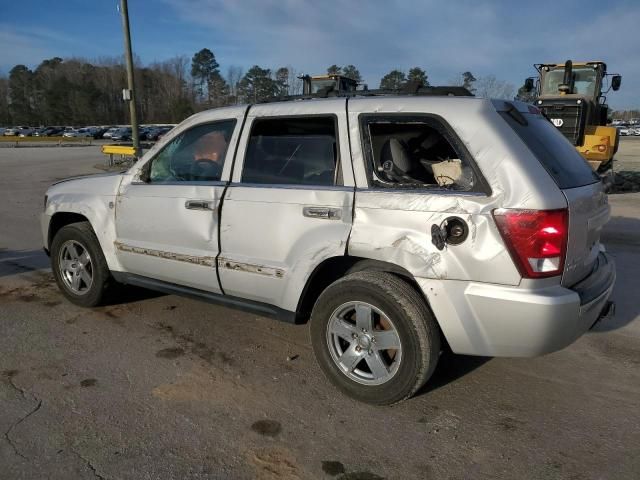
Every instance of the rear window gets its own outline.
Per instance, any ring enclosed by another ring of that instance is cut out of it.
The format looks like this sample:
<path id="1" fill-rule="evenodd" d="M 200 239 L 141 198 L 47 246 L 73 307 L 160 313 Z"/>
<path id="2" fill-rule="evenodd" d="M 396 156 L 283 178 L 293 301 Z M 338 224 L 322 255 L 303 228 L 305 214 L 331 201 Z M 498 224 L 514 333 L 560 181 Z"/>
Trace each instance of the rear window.
<path id="1" fill-rule="evenodd" d="M 542 164 L 561 189 L 574 188 L 598 182 L 599 178 L 575 148 L 557 129 L 551 122 L 541 115 L 533 114 L 522 114 L 516 110 L 498 112 L 512 128 Z"/>

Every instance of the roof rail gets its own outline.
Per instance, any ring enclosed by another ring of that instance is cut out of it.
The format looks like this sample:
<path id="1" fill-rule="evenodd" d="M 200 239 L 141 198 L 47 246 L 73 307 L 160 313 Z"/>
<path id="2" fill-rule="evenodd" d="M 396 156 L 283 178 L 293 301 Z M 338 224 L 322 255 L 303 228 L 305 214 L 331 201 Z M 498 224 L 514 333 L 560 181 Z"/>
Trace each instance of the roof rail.
<path id="1" fill-rule="evenodd" d="M 475 96 L 466 88 L 461 86 L 423 86 L 408 81 L 402 88 L 396 89 L 367 89 L 351 91 L 339 91 L 325 88 L 314 94 L 300 95 L 292 95 L 272 97 L 256 102 L 257 103 L 267 103 L 321 98 L 367 97 L 382 96 L 395 96 L 399 95 L 414 96 L 454 96 L 471 97 Z"/>

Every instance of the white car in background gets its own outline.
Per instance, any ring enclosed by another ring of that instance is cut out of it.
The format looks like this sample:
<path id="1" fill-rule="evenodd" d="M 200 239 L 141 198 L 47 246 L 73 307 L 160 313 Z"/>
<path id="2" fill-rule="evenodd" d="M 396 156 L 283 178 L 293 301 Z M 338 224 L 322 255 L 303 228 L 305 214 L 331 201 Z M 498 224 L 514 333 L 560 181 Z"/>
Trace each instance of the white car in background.
<path id="1" fill-rule="evenodd" d="M 25 128 L 29 128 L 27 127 L 22 127 L 18 126 L 16 127 L 10 127 L 5 129 L 3 133 L 4 136 L 18 136 L 21 129 Z"/>
<path id="2" fill-rule="evenodd" d="M 67 131 L 63 133 L 63 137 L 70 138 L 92 138 L 93 134 L 91 130 L 87 128 L 79 128 L 81 129 Z"/>
<path id="3" fill-rule="evenodd" d="M 119 127 L 111 127 L 113 128 L 109 128 L 102 136 L 102 138 L 110 139 L 114 133 L 116 133 L 119 129 Z"/>
<path id="4" fill-rule="evenodd" d="M 630 128 L 625 126 L 626 127 L 620 127 L 619 130 L 620 136 L 626 136 L 630 135 Z"/>
<path id="5" fill-rule="evenodd" d="M 18 128 L 16 127 L 9 127 L 5 129 L 3 133 L 3 136 L 16 136 Z"/>

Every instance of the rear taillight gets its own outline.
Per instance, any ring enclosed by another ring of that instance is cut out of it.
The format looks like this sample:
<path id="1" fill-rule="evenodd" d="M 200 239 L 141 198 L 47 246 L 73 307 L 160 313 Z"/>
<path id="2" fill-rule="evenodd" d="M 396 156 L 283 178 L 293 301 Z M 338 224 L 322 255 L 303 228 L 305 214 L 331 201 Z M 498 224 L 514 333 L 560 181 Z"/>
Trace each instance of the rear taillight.
<path id="1" fill-rule="evenodd" d="M 568 215 L 566 209 L 550 210 L 533 210 L 499 209 L 494 211 L 493 215 L 501 235 L 521 275 L 526 278 L 539 278 L 560 275 L 564 267 L 568 234 Z"/>

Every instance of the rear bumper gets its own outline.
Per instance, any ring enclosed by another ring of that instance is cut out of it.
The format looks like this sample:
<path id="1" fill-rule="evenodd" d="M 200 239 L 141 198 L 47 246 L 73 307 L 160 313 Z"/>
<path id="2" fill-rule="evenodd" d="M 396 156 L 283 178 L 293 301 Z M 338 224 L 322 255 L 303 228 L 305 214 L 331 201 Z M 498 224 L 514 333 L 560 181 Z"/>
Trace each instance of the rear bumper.
<path id="1" fill-rule="evenodd" d="M 540 355 L 559 350 L 569 345 L 592 327 L 599 319 L 608 305 L 608 300 L 615 282 L 615 267 L 611 257 L 601 252 L 598 263 L 591 275 L 571 289 L 558 285 L 537 289 L 468 282 L 437 281 L 418 279 L 448 342 L 455 353 L 488 356 L 505 356 L 528 357 Z"/>

